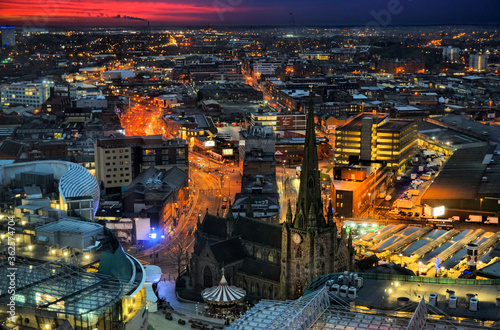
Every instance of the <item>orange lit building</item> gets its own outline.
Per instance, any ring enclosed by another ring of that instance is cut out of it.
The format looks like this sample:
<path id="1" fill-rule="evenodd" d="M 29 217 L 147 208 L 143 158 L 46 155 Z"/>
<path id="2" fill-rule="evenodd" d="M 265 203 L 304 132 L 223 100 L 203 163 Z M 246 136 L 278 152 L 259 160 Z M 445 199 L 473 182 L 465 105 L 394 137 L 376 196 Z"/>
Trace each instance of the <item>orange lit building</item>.
<path id="1" fill-rule="evenodd" d="M 413 60 L 401 60 L 395 59 L 397 60 L 381 60 L 377 62 L 377 70 L 387 73 L 403 74 L 406 73 L 421 73 L 425 72 L 425 64 L 423 61 Z"/>

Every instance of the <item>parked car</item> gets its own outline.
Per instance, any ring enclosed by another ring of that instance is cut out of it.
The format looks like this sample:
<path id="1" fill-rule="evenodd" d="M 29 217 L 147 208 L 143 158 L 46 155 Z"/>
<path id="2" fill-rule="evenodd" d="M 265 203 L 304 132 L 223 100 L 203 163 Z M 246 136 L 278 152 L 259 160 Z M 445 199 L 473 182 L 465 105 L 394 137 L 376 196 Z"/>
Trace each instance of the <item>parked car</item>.
<path id="1" fill-rule="evenodd" d="M 400 210 L 399 215 L 406 216 L 406 212 L 402 211 L 401 212 Z"/>
<path id="2" fill-rule="evenodd" d="M 413 212 L 409 211 L 411 212 L 409 212 L 406 214 L 410 217 L 413 216 Z"/>
<path id="3" fill-rule="evenodd" d="M 416 217 L 420 217 L 420 216 L 419 212 L 415 212 L 414 216 Z"/>

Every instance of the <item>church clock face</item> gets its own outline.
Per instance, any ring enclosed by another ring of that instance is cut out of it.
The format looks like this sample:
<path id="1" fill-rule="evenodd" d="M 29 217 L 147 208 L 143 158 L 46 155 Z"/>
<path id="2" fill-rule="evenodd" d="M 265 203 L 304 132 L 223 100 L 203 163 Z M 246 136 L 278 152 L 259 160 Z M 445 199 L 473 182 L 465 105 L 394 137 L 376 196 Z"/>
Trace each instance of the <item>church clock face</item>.
<path id="1" fill-rule="evenodd" d="M 292 241 L 293 239 L 294 243 L 299 244 L 302 242 L 302 238 L 300 234 L 296 233 L 295 232 L 292 236 Z"/>

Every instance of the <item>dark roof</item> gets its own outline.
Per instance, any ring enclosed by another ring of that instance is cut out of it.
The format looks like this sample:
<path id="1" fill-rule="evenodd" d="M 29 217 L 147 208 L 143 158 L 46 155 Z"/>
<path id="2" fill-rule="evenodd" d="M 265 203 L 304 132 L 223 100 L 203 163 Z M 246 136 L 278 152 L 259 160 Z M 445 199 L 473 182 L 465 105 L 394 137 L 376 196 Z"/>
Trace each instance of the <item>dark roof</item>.
<path id="1" fill-rule="evenodd" d="M 177 167 L 174 167 L 170 169 L 164 174 L 162 181 L 167 184 L 174 189 L 179 188 L 184 184 L 188 176 L 186 172 L 182 170 Z"/>
<path id="2" fill-rule="evenodd" d="M 480 276 L 493 279 L 497 279 L 500 278 L 500 260 L 497 260 L 497 261 L 482 268 L 476 271 L 476 273 Z"/>
<path id="3" fill-rule="evenodd" d="M 378 124 L 387 118 L 387 114 L 375 113 L 377 114 L 371 113 L 362 113 L 348 121 L 336 129 L 347 130 L 360 130 L 363 119 L 367 118 L 371 118 L 372 119 L 374 124 Z"/>
<path id="4" fill-rule="evenodd" d="M 14 157 L 18 157 L 22 150 L 23 146 L 23 144 L 10 140 L 5 140 L 0 147 L 0 155 L 10 156 Z"/>
<path id="5" fill-rule="evenodd" d="M 276 282 L 280 282 L 280 277 L 281 271 L 280 266 L 267 262 L 252 259 L 248 258 L 245 258 L 242 265 L 238 271 L 239 272 Z"/>
<path id="6" fill-rule="evenodd" d="M 248 255 L 247 251 L 243 245 L 242 241 L 239 237 L 235 237 L 221 242 L 214 243 L 209 246 L 217 262 L 221 264 L 230 264 L 236 261 L 246 258 Z"/>
<path id="7" fill-rule="evenodd" d="M 378 131 L 400 131 L 407 127 L 412 125 L 416 125 L 415 121 L 403 120 L 398 120 L 390 119 L 389 122 L 377 128 Z"/>
<path id="8" fill-rule="evenodd" d="M 404 268 L 400 266 L 393 263 L 386 263 L 373 268 L 369 269 L 364 272 L 369 273 L 390 274 L 404 275 L 415 276 L 414 272 L 406 268 Z"/>
<path id="9" fill-rule="evenodd" d="M 476 199 L 487 164 L 482 164 L 489 147 L 479 147 L 477 148 L 472 148 L 458 149 L 448 160 L 434 181 L 422 197 L 422 204 L 430 200 L 440 200 L 445 199 L 449 200 L 456 199 Z"/>
<path id="10" fill-rule="evenodd" d="M 204 218 L 203 221 L 198 229 L 204 234 L 206 234 L 221 237 L 227 237 L 227 233 L 226 220 L 224 217 L 220 217 L 207 213 Z"/>
<path id="11" fill-rule="evenodd" d="M 234 228 L 234 236 L 240 235 L 243 240 L 252 242 L 277 249 L 281 248 L 282 233 L 282 229 L 281 225 L 271 224 L 241 216 L 236 220 Z"/>

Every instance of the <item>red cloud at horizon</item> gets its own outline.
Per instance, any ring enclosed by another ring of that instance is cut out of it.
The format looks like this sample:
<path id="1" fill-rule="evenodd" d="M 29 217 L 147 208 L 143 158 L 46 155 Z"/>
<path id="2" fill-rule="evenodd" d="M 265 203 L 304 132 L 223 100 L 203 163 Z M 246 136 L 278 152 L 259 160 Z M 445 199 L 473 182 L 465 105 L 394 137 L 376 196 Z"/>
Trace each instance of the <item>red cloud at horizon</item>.
<path id="1" fill-rule="evenodd" d="M 261 8 L 250 8 L 242 6 L 231 6 L 225 1 L 216 0 L 208 5 L 201 5 L 194 3 L 171 3 L 167 1 L 123 1 L 113 0 L 109 1 L 53 0 L 43 0 L 36 2 L 32 2 L 24 0 L 10 1 L 0 0 L 0 9 L 1 7 L 0 20 L 7 22 L 15 22 L 22 25 L 32 22 L 42 24 L 64 24 L 77 22 L 84 24 L 122 25 L 145 20 L 158 23 L 178 24 L 187 23 L 207 22 L 221 19 L 230 12 L 256 12 Z"/>

